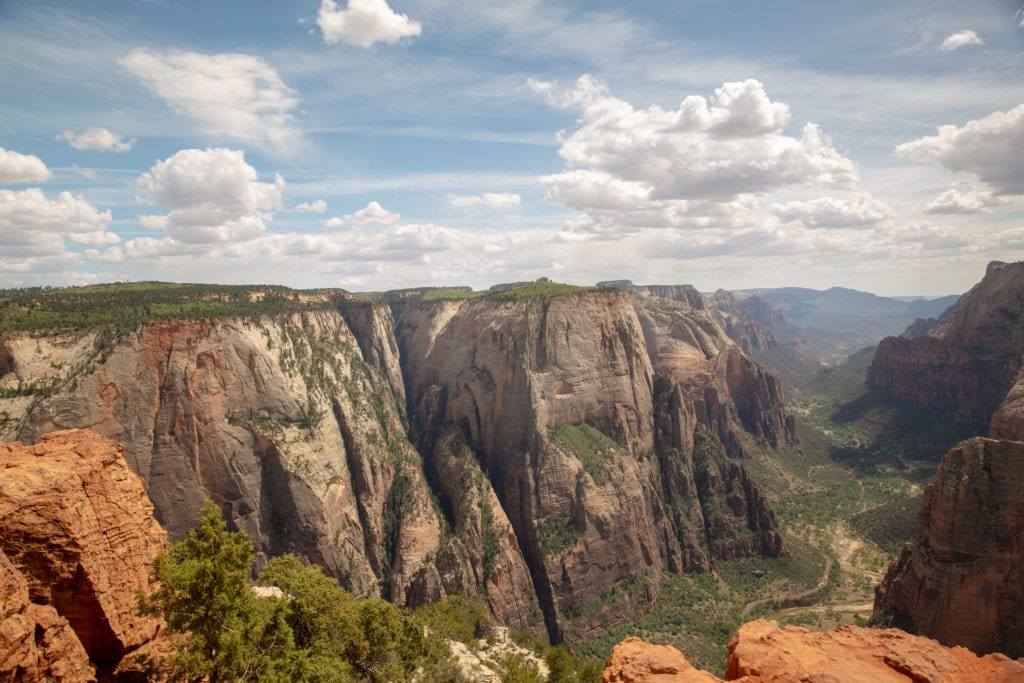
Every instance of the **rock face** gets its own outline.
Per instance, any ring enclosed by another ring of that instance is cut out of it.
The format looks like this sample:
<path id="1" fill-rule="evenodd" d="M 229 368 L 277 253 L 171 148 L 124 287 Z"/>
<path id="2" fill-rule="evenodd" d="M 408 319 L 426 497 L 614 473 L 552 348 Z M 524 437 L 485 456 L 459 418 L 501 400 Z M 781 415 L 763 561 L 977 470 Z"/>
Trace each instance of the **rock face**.
<path id="1" fill-rule="evenodd" d="M 894 626 L 933 638 L 946 645 L 961 645 L 979 653 L 1002 652 L 1012 657 L 1024 656 L 1024 523 L 1024 442 L 974 438 L 957 445 L 943 458 L 934 483 L 926 488 L 913 545 L 905 548 L 899 558 L 892 563 L 877 591 L 872 623 Z"/>
<path id="2" fill-rule="evenodd" d="M 37 681 L 46 680 L 95 681 L 95 673 L 87 653 L 66 619 L 60 616 L 52 606 L 35 604 L 29 601 L 28 581 L 0 550 L 0 681 Z"/>
<path id="3" fill-rule="evenodd" d="M 1009 264 L 992 262 L 983 280 L 946 311 L 923 337 L 887 337 L 879 345 L 867 376 L 868 384 L 916 405 L 943 410 L 956 422 L 977 427 L 980 433 L 985 433 L 994 414 L 1016 381 L 1021 370 L 1024 351 L 1024 263 Z"/>
<path id="4" fill-rule="evenodd" d="M 18 443 L 0 445 L 0 549 L 4 555 L 0 564 L 7 579 L 3 611 L 37 623 L 33 644 L 40 648 L 39 661 L 52 669 L 56 662 L 67 662 L 68 670 L 82 671 L 79 649 L 98 665 L 114 665 L 126 653 L 153 639 L 159 627 L 159 619 L 137 616 L 136 592 L 149 593 L 151 564 L 166 542 L 166 534 L 156 522 L 140 479 L 126 465 L 119 446 L 89 431 L 64 431 L 44 435 L 42 444 L 26 447 Z M 20 647 L 20 666 L 27 671 L 34 653 Z"/>
<path id="5" fill-rule="evenodd" d="M 774 446 L 790 439 L 778 384 L 763 374 L 722 332 L 703 309 L 684 302 L 622 292 L 596 292 L 577 295 L 503 301 L 454 301 L 405 306 L 395 319 L 405 374 L 413 431 L 422 452 L 436 454 L 447 441 L 461 440 L 486 477 L 485 493 L 493 488 L 522 550 L 551 637 L 579 638 L 605 629 L 644 609 L 657 594 L 661 571 L 707 570 L 715 559 L 759 552 L 782 553 L 781 534 L 763 497 L 738 464 L 729 461 L 720 440 L 737 456 L 756 438 Z M 442 489 L 442 506 L 456 509 L 451 493 Z"/>
<path id="6" fill-rule="evenodd" d="M 33 443 L 54 430 L 85 427 L 124 444 L 126 462 L 144 481 L 157 518 L 175 541 L 195 524 L 203 499 L 212 496 L 233 528 L 245 530 L 257 549 L 257 569 L 271 556 L 291 551 L 321 566 L 356 594 L 380 595 L 410 607 L 454 593 L 482 596 L 498 619 L 515 629 L 544 627 L 553 638 L 585 635 L 643 612 L 657 596 L 662 571 L 708 571 L 716 560 L 756 553 L 783 553 L 781 534 L 765 498 L 738 461 L 754 447 L 778 447 L 794 439 L 778 384 L 718 328 L 697 291 L 681 286 L 670 301 L 644 292 L 599 292 L 547 297 L 421 302 L 411 293 L 383 306 L 339 298 L 336 309 L 269 314 L 262 317 L 147 322 L 128 334 L 89 333 L 45 336 L 11 333 L 0 339 L 0 435 Z"/>
<path id="7" fill-rule="evenodd" d="M 973 683 L 977 681 L 1024 681 L 1024 663 L 999 654 L 980 657 L 962 647 L 947 648 L 929 639 L 894 629 L 880 630 L 846 626 L 824 632 L 814 632 L 791 626 L 781 629 L 763 619 L 742 625 L 729 644 L 729 656 L 724 680 L 751 683 L 798 681 L 841 681 L 845 683 L 905 683 L 909 681 L 932 681 L 946 683 Z M 632 637 L 616 647 L 607 661 L 602 683 L 715 683 L 723 680 L 693 668 L 675 648 L 651 645 Z"/>
<path id="8" fill-rule="evenodd" d="M 755 313 L 764 320 L 781 319 L 781 314 L 773 311 L 755 295 L 740 303 L 732 293 L 724 290 L 717 290 L 710 299 L 710 309 L 713 317 L 722 329 L 749 355 L 777 348 L 778 342 L 766 326 L 755 318 Z M 748 311 L 753 309 L 754 315 Z"/>

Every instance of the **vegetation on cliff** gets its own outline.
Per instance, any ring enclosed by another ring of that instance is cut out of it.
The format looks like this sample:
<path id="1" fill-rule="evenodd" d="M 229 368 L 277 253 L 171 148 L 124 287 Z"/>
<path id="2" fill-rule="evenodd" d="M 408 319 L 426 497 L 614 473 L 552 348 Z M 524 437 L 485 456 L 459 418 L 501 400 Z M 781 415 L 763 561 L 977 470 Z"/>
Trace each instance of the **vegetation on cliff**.
<path id="1" fill-rule="evenodd" d="M 334 307 L 333 299 L 343 294 L 341 290 L 297 291 L 282 286 L 260 285 L 220 285 L 153 282 L 127 282 L 64 288 L 37 287 L 33 288 L 0 290 L 0 331 L 83 330 L 111 326 L 118 332 L 127 332 L 147 321 L 199 318 L 252 317 L 302 310 L 324 310 Z"/>

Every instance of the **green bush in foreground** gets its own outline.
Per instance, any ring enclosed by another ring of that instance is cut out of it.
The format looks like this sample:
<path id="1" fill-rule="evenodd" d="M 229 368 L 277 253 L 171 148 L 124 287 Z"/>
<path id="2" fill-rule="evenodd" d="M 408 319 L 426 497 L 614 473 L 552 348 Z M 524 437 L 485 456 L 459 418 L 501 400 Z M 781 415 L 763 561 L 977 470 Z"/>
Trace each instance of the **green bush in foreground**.
<path id="1" fill-rule="evenodd" d="M 171 680 L 246 681 L 404 681 L 416 678 L 426 681 L 458 680 L 448 646 L 440 636 L 425 633 L 421 620 L 410 618 L 392 604 L 378 599 L 358 601 L 316 567 L 306 566 L 293 556 L 274 557 L 260 575 L 258 584 L 280 589 L 281 597 L 257 595 L 246 581 L 255 555 L 245 532 L 228 533 L 216 504 L 207 500 L 202 509 L 199 525 L 186 539 L 173 544 L 154 562 L 154 574 L 161 587 L 149 597 L 140 597 L 141 612 L 164 617 L 170 631 L 185 634 L 185 640 L 165 663 L 166 674 Z M 468 609 L 462 617 L 456 598 L 435 609 L 434 621 L 445 624 L 446 635 L 465 635 L 466 623 L 481 615 Z"/>

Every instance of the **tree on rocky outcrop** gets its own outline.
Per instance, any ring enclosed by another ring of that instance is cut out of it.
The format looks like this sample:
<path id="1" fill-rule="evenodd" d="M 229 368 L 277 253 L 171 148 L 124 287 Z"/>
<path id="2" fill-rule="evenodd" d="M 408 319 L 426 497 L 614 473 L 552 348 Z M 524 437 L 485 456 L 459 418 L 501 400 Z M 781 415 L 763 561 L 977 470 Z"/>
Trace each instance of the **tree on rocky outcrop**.
<path id="1" fill-rule="evenodd" d="M 202 509 L 199 525 L 183 540 L 172 544 L 154 563 L 154 575 L 161 588 L 139 601 L 143 613 L 163 616 L 171 631 L 185 634 L 185 641 L 166 663 L 171 680 L 246 681 L 312 681 L 323 682 L 370 681 L 374 683 L 403 680 L 454 680 L 450 652 L 443 638 L 422 626 L 438 619 L 412 619 L 394 605 L 379 599 L 357 600 L 317 567 L 305 565 L 292 554 L 272 559 L 256 581 L 259 585 L 278 589 L 269 593 L 255 592 L 247 580 L 254 558 L 253 546 L 244 532 L 228 532 L 217 505 L 208 500 Z M 454 622 L 472 619 L 468 605 L 463 615 L 448 618 Z"/>
<path id="2" fill-rule="evenodd" d="M 299 662 L 291 629 L 286 620 L 286 601 L 260 598 L 253 593 L 246 579 L 255 554 L 245 532 L 228 533 L 217 505 L 208 499 L 202 509 L 199 526 L 180 542 L 174 543 L 154 561 L 153 572 L 161 587 L 149 596 L 139 599 L 142 613 L 163 616 L 172 632 L 188 634 L 185 640 L 168 662 L 172 678 L 178 680 L 207 679 L 211 681 L 286 679 Z"/>

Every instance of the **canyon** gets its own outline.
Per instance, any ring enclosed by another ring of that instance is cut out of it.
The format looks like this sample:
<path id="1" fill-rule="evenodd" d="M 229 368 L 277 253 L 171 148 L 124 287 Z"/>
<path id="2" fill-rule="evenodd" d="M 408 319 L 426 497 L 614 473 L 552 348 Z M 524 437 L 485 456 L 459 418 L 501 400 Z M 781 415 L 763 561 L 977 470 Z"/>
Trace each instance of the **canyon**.
<path id="1" fill-rule="evenodd" d="M 707 571 L 721 560 L 757 553 L 784 554 L 782 535 L 765 495 L 746 473 L 742 459 L 756 448 L 777 448 L 796 440 L 778 380 L 762 370 L 715 323 L 702 301 L 667 299 L 646 293 L 596 290 L 550 296 L 463 298 L 429 301 L 417 296 L 367 303 L 339 291 L 308 296 L 316 305 L 271 314 L 148 321 L 113 334 L 107 327 L 57 333 L 6 332 L 0 345 L 0 436 L 33 444 L 59 429 L 88 428 L 123 445 L 125 461 L 143 480 L 157 519 L 173 541 L 185 535 L 207 495 L 220 506 L 231 527 L 246 531 L 257 550 L 257 570 L 270 557 L 292 551 L 321 567 L 358 595 L 379 595 L 409 607 L 455 593 L 483 597 L 497 620 L 515 629 L 534 629 L 557 641 L 581 638 L 642 613 L 656 600 L 663 572 Z"/>

